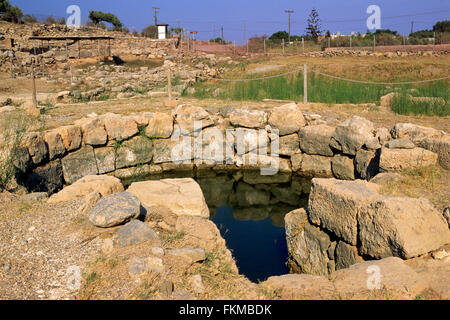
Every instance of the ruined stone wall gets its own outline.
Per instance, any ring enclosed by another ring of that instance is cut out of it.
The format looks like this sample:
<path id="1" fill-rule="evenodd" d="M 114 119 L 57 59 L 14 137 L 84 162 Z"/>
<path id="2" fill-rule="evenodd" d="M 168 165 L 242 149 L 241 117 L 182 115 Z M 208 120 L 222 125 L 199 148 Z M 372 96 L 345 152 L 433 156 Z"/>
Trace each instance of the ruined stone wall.
<path id="1" fill-rule="evenodd" d="M 375 129 L 370 121 L 356 116 L 338 124 L 327 123 L 317 115 L 300 112 L 295 104 L 289 104 L 274 109 L 269 115 L 264 111 L 241 109 L 207 111 L 200 107 L 180 106 L 171 114 L 146 112 L 127 116 L 109 114 L 78 120 L 75 124 L 40 133 L 29 133 L 25 141 L 21 169 L 25 173 L 27 189 L 53 192 L 87 175 L 110 174 L 125 178 L 133 175 L 137 166 L 143 174 L 167 172 L 180 169 L 187 170 L 203 167 L 213 170 L 223 170 L 236 168 L 255 169 L 272 166 L 274 162 L 270 149 L 279 146 L 279 164 L 278 173 L 274 175 L 261 175 L 259 170 L 248 174 L 245 180 L 257 183 L 268 181 L 282 183 L 290 181 L 291 176 L 335 178 L 345 180 L 370 179 L 380 171 L 394 171 L 439 163 L 446 168 L 450 168 L 450 136 L 441 131 L 408 124 L 398 124 L 389 131 L 386 127 Z M 173 163 L 172 151 L 182 145 L 190 148 L 187 153 L 179 153 L 183 164 Z M 202 159 L 195 151 L 196 146 L 202 146 Z M 194 121 L 201 121 L 201 127 L 193 127 Z M 243 148 L 238 146 L 238 140 L 245 143 Z M 263 149 L 267 140 L 267 150 Z M 275 134 L 279 128 L 279 136 Z"/>
<path id="2" fill-rule="evenodd" d="M 24 71 L 31 66 L 32 57 L 36 57 L 36 65 L 51 68 L 56 65 L 67 63 L 69 59 L 86 58 L 98 56 L 108 56 L 109 54 L 118 56 L 131 55 L 147 58 L 160 58 L 175 50 L 175 40 L 171 39 L 163 40 L 158 40 L 126 34 L 121 32 L 107 31 L 99 28 L 83 27 L 78 30 L 71 29 L 64 25 L 27 24 L 23 25 L 0 22 L 0 46 L 0 68 L 2 72 L 10 73 L 16 70 Z M 83 40 L 79 41 L 43 40 L 28 40 L 32 36 L 109 36 L 115 38 L 111 40 Z"/>

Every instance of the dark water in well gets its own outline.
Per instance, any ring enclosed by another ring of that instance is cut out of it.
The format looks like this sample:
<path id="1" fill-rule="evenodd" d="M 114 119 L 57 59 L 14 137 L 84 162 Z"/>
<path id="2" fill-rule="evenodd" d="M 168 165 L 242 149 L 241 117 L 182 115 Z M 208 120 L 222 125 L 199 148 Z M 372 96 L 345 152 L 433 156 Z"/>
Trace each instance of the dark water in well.
<path id="1" fill-rule="evenodd" d="M 288 254 L 286 242 L 284 223 L 284 216 L 289 212 L 295 209 L 306 205 L 307 195 L 299 191 L 301 184 L 308 184 L 310 181 L 300 181 L 287 177 L 274 177 L 272 182 L 268 177 L 260 178 L 259 171 L 249 174 L 245 173 L 224 174 L 208 178 L 195 178 L 201 187 L 210 210 L 212 220 L 217 226 L 226 242 L 227 246 L 232 252 L 240 272 L 252 281 L 256 282 L 265 280 L 269 277 L 289 273 L 287 265 Z"/>
<path id="2" fill-rule="evenodd" d="M 239 171 L 216 173 L 211 171 L 204 173 L 171 173 L 149 179 L 192 177 L 199 183 L 209 207 L 212 221 L 216 224 L 234 257 L 240 272 L 252 281 L 256 282 L 265 280 L 269 277 L 289 273 L 287 265 L 288 254 L 285 235 L 284 217 L 288 212 L 306 205 L 308 195 L 303 192 L 310 188 L 310 181 L 304 178 L 278 175 L 271 177 L 263 177 L 259 175 L 259 171 Z"/>
<path id="3" fill-rule="evenodd" d="M 288 254 L 285 236 L 285 229 L 279 226 L 273 225 L 270 218 L 259 220 L 248 220 L 244 221 L 236 219 L 233 213 L 233 208 L 229 206 L 218 207 L 212 220 L 218 227 L 222 235 L 225 239 L 228 247 L 232 252 L 240 272 L 252 281 L 256 282 L 264 280 L 270 276 L 290 273 L 286 265 Z"/>

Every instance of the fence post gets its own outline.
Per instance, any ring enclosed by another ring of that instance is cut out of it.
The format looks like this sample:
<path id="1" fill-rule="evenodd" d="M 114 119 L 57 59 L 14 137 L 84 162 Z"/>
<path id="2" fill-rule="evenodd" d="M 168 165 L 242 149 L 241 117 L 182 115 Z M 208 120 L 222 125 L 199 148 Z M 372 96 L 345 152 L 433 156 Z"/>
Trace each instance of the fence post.
<path id="1" fill-rule="evenodd" d="M 328 37 L 328 48 L 330 48 L 330 39 L 332 38 Z"/>
<path id="2" fill-rule="evenodd" d="M 36 109 L 38 108 L 37 99 L 37 93 L 35 77 L 34 68 L 34 60 L 31 65 L 31 69 L 32 87 L 32 98 L 33 108 Z"/>
<path id="3" fill-rule="evenodd" d="M 352 47 L 352 36 L 350 36 L 350 50 Z"/>
<path id="4" fill-rule="evenodd" d="M 285 53 L 285 46 L 284 39 L 282 39 L 282 48 L 283 56 Z"/>
<path id="5" fill-rule="evenodd" d="M 374 34 L 373 47 L 373 51 L 375 51 L 376 43 L 376 37 Z"/>
<path id="6" fill-rule="evenodd" d="M 307 96 L 307 91 L 308 93 L 307 86 L 307 66 L 308 65 L 304 64 L 304 68 L 303 72 L 304 78 L 304 92 L 303 103 L 306 104 L 307 104 L 308 99 Z"/>

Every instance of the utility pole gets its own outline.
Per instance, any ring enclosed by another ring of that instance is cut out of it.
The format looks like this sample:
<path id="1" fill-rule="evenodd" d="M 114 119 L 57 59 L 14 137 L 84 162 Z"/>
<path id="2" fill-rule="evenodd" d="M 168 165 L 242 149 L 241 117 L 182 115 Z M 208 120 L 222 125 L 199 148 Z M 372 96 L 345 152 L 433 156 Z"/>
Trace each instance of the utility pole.
<path id="1" fill-rule="evenodd" d="M 222 45 L 224 41 L 224 29 L 222 25 L 221 30 L 221 35 Z"/>
<path id="2" fill-rule="evenodd" d="M 157 13 L 159 13 L 159 11 L 157 11 L 161 8 L 156 7 L 152 7 L 154 11 L 154 17 L 155 27 L 157 24 Z"/>
<path id="3" fill-rule="evenodd" d="M 288 41 L 290 44 L 291 28 L 291 14 L 295 12 L 292 10 L 285 10 L 285 13 L 288 13 L 289 25 Z"/>
<path id="4" fill-rule="evenodd" d="M 414 21 L 411 21 L 411 35 L 413 32 Z"/>
<path id="5" fill-rule="evenodd" d="M 214 25 L 213 30 L 213 39 L 215 42 L 216 36 L 216 28 Z"/>

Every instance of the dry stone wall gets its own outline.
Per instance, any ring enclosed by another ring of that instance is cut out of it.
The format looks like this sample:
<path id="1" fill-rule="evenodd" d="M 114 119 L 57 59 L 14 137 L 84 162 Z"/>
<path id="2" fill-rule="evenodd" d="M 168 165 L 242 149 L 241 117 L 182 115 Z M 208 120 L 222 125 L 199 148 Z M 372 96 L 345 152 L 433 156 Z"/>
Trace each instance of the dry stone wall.
<path id="1" fill-rule="evenodd" d="M 445 169 L 449 167 L 450 140 L 446 133 L 434 129 L 408 124 L 397 124 L 390 130 L 383 128 L 375 129 L 369 120 L 356 116 L 335 126 L 307 113 L 303 114 L 294 103 L 273 109 L 270 114 L 259 110 L 237 109 L 206 110 L 196 106 L 182 105 L 174 109 L 172 113 L 146 112 L 124 116 L 110 113 L 78 120 L 75 124 L 54 129 L 49 131 L 28 133 L 23 142 L 20 164 L 21 176 L 29 191 L 44 191 L 52 193 L 66 184 L 70 184 L 87 175 L 106 174 L 127 178 L 138 172 L 142 175 L 180 170 L 191 171 L 205 168 L 209 170 L 260 169 L 278 163 L 278 172 L 274 175 L 249 174 L 246 178 L 250 183 L 266 183 L 263 181 L 289 181 L 291 176 L 333 178 L 346 180 L 363 179 L 368 180 L 381 171 L 396 171 L 406 168 L 415 168 L 440 163 Z M 271 157 L 270 149 L 278 145 L 279 161 Z M 173 162 L 173 154 L 177 155 L 182 164 Z M 202 151 L 201 158 L 197 152 L 198 148 Z M 278 129 L 281 135 L 274 135 Z M 195 121 L 202 124 L 194 126 Z"/>
<path id="2" fill-rule="evenodd" d="M 0 66 L 3 72 L 23 71 L 30 67 L 34 57 L 37 67 L 44 66 L 51 68 L 57 64 L 67 63 L 69 59 L 84 58 L 113 55 L 119 56 L 128 55 L 133 55 L 137 57 L 156 58 L 162 57 L 175 48 L 175 40 L 170 39 L 164 40 L 158 40 L 126 34 L 121 32 L 107 31 L 99 28 L 83 27 L 78 30 L 73 30 L 64 25 L 27 24 L 22 25 L 0 22 L 0 45 Z M 67 40 L 29 40 L 31 36 L 52 37 L 68 37 L 72 36 L 82 37 L 107 36 L 115 38 L 110 40 L 83 40 L 79 41 Z"/>

